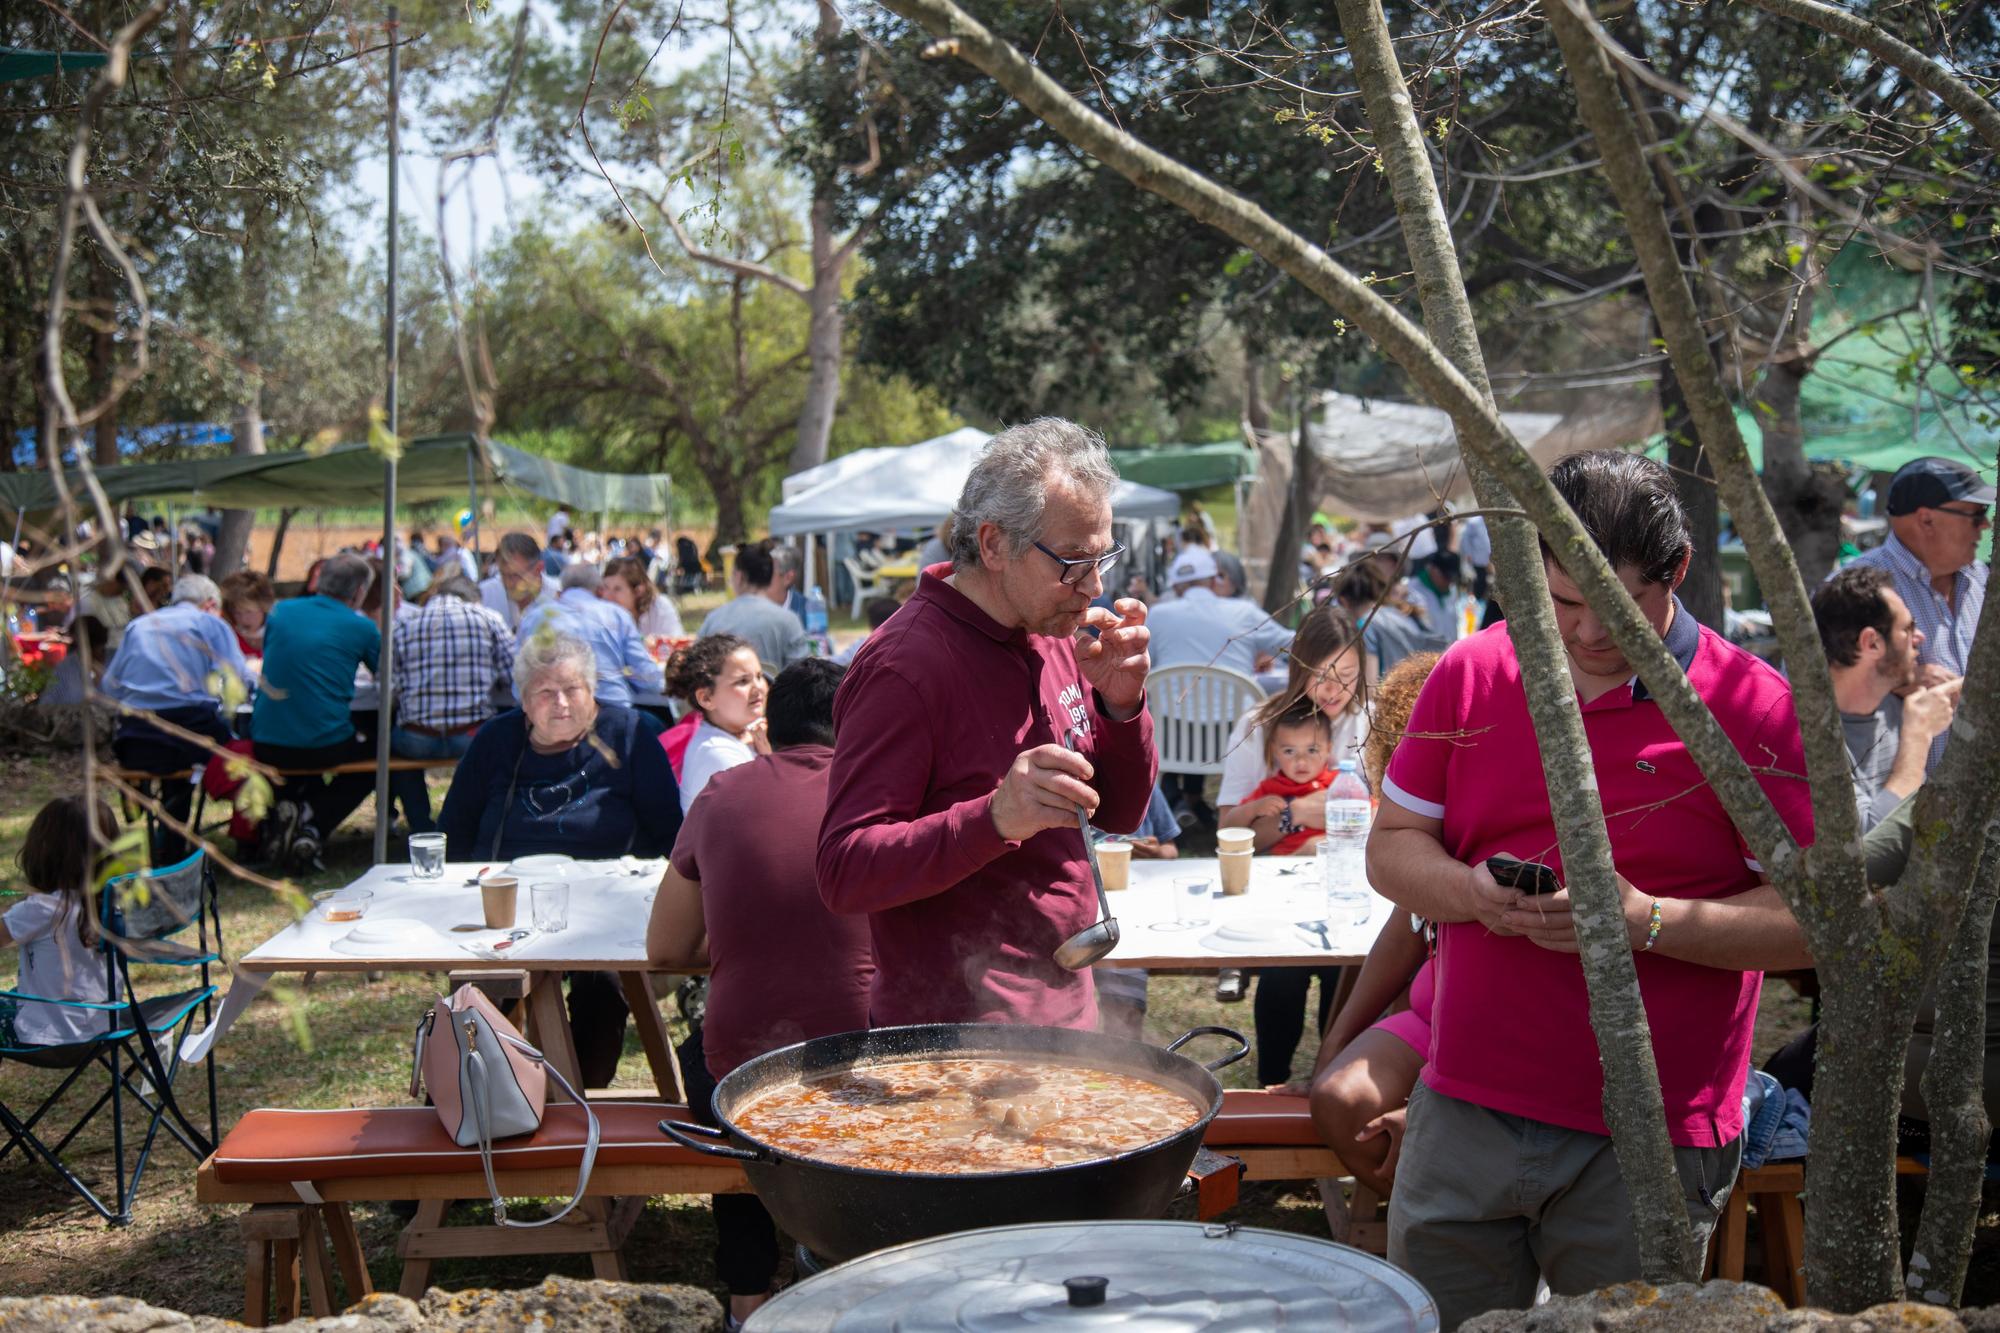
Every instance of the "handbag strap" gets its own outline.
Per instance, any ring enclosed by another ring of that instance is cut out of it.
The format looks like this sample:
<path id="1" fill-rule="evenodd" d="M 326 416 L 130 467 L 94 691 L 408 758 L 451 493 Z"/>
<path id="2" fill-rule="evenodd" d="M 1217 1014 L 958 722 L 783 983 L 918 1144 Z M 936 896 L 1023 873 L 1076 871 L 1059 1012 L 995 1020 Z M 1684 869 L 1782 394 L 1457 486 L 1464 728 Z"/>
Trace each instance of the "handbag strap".
<path id="1" fill-rule="evenodd" d="M 545 1055 L 527 1042 L 497 1031 L 492 1035 L 538 1062 L 572 1100 L 583 1109 L 588 1127 L 577 1187 L 571 1199 L 559 1211 L 543 1219 L 525 1222 L 509 1219 L 493 1172 L 486 1059 L 475 1047 L 461 1053 L 461 1073 L 470 1098 L 481 1161 L 496 1224 L 524 1229 L 546 1226 L 562 1220 L 583 1201 L 601 1141 L 601 1125 L 594 1112 L 557 1069 L 548 1063 Z"/>

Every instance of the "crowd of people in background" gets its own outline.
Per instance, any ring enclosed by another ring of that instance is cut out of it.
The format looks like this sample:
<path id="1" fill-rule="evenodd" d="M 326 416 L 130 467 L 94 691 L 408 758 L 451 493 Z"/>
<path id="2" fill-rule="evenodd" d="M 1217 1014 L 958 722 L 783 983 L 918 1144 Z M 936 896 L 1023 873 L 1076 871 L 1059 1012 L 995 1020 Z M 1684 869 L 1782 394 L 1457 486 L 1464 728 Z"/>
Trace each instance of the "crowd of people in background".
<path id="1" fill-rule="evenodd" d="M 1146 974 L 1105 968 L 1093 983 L 1052 963 L 1053 947 L 1094 916 L 1073 820 L 1163 859 L 1191 829 L 1247 830 L 1252 855 L 1305 856 L 1327 835 L 1327 794 L 1350 768 L 1380 804 L 1366 850 L 1368 882 L 1396 906 L 1336 1020 L 1337 968 L 1268 968 L 1254 975 L 1258 1080 L 1307 1097 L 1320 1132 L 1361 1182 L 1391 1195 L 1390 1256 L 1423 1278 L 1449 1326 L 1481 1310 L 1635 1275 L 1638 1250 L 1599 1103 L 1601 1080 L 1565 892 L 1528 901 L 1488 858 L 1553 859 L 1554 830 L 1511 638 L 1478 630 L 1502 617 L 1484 522 L 1439 516 L 1307 531 L 1297 554 L 1304 604 L 1275 615 L 1249 600 L 1246 572 L 1197 504 L 1144 561 L 1111 537 L 1109 460 L 1087 431 L 1045 420 L 997 436 L 949 520 L 921 542 L 919 579 L 866 601 L 867 631 L 839 650 L 810 623 L 800 549 L 765 541 L 733 550 L 726 599 L 688 636 L 675 601 L 709 581 L 693 539 L 581 534 L 560 508 L 542 536 L 508 531 L 482 559 L 468 513 L 429 550 L 422 536 L 318 560 L 291 596 L 251 570 L 212 580 L 193 541 L 176 569 L 159 567 L 132 533 L 133 578 L 44 582 L 40 611 L 89 648 L 60 687 L 75 702 L 93 687 L 121 708 L 112 746 L 122 766 L 161 776 L 154 864 L 185 854 L 191 770 L 219 746 L 280 772 L 269 810 L 238 837 L 272 864 L 301 870 L 374 789 L 372 727 L 387 726 L 394 755 L 459 763 L 436 821 L 420 774 L 399 772 L 390 790 L 411 832 L 442 830 L 451 860 L 499 862 L 530 854 L 671 856 L 646 937 L 656 966 L 712 966 L 714 982 L 680 1055 L 697 1091 L 773 1045 L 874 1023 L 1002 1020 L 1142 1031 Z M 1786 1140 L 1751 1123 L 1809 1124 L 1815 1029 L 1746 1073 L 1760 973 L 1809 964 L 1801 933 L 1603 624 L 1545 546 L 1542 560 L 1621 868 L 1645 866 L 1643 885 L 1618 877 L 1643 991 L 1677 1015 L 1653 1040 L 1690 1223 L 1705 1238 L 1742 1162 Z M 1947 744 L 1987 577 L 1976 551 L 1996 494 L 1968 468 L 1919 458 L 1886 491 L 1888 540 L 1830 576 L 1812 602 L 1847 740 L 1872 883 L 1894 883 L 1910 854 L 1912 804 Z M 1677 595 L 1692 558 L 1687 523 L 1664 468 L 1635 455 L 1593 451 L 1560 460 L 1549 476 L 1737 748 L 1770 757 L 1759 779 L 1795 837 L 1810 842 L 1811 818 L 1789 681 L 1690 616 Z M 1230 673 L 1253 700 L 1236 716 L 1219 782 L 1156 773 L 1148 674 L 1182 666 Z M 89 943 L 61 917 L 79 871 L 68 830 L 96 813 L 52 805 L 22 853 L 34 896 L 7 913 L 0 941 L 74 950 Z M 719 1264 L 740 1318 L 766 1294 L 778 1258 L 770 1217 L 750 1196 L 716 1201 Z M 586 1085 L 611 1081 L 629 1011 L 613 974 L 572 973 L 569 1007 Z M 1904 1147 L 1926 1142 L 1920 1088 L 1928 1009 L 1913 1044 Z M 1307 1078 L 1292 1078 L 1316 980 L 1319 1042 Z M 386 604 L 394 651 L 390 698 L 373 690 Z M 863 533 L 855 568 L 882 569 L 889 541 Z M 1250 979 L 1224 971 L 1218 998 L 1242 999 Z"/>

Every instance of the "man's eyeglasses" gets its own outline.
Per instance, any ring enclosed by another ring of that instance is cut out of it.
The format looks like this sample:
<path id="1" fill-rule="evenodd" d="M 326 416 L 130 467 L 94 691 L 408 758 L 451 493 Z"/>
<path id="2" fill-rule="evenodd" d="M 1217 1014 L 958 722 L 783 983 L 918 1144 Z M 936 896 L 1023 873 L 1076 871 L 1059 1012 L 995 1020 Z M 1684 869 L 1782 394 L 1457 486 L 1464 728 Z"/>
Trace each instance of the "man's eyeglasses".
<path id="1" fill-rule="evenodd" d="M 1952 515 L 1969 521 L 1976 530 L 1988 527 L 1991 521 L 1987 510 L 1979 508 L 1969 510 L 1941 506 L 1935 507 L 1936 512 Z"/>
<path id="2" fill-rule="evenodd" d="M 1061 566 L 1059 580 L 1064 586 L 1075 587 L 1085 579 L 1091 570 L 1095 570 L 1100 577 L 1107 573 L 1126 552 L 1124 545 L 1114 545 L 1110 550 L 1099 556 L 1076 558 L 1062 557 L 1037 540 L 1033 546 Z"/>

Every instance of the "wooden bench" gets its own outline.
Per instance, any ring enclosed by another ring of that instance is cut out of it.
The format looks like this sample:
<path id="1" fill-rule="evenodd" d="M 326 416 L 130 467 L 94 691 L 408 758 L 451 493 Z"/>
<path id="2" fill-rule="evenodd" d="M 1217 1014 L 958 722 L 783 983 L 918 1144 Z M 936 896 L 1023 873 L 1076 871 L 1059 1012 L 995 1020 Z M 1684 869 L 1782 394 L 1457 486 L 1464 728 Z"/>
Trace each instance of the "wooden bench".
<path id="1" fill-rule="evenodd" d="M 1763 1258 L 1762 1281 L 1793 1309 L 1805 1304 L 1803 1193 L 1806 1185 L 1806 1161 L 1793 1160 L 1742 1170 L 1715 1229 L 1708 1260 L 1712 1276 L 1739 1281 L 1745 1278 L 1749 1207 L 1756 1207 Z M 1897 1175 L 1926 1175 L 1928 1167 L 1912 1157 L 1897 1158 Z"/>
<path id="2" fill-rule="evenodd" d="M 602 1130 L 599 1157 L 576 1221 L 527 1232 L 444 1226 L 445 1211 L 453 1201 L 488 1197 L 478 1154 L 452 1144 L 431 1107 L 340 1110 L 256 1110 L 245 1115 L 197 1172 L 197 1199 L 206 1204 L 252 1204 L 242 1223 L 246 1248 L 245 1323 L 263 1326 L 273 1297 L 280 1317 L 298 1314 L 301 1271 L 317 1315 L 335 1314 L 330 1247 L 351 1304 L 371 1289 L 349 1204 L 414 1199 L 419 1209 L 397 1243 L 404 1265 L 400 1291 L 420 1298 L 437 1259 L 504 1253 L 588 1253 L 596 1277 L 623 1280 L 619 1249 L 648 1196 L 747 1192 L 749 1184 L 737 1164 L 681 1148 L 657 1131 L 662 1118 L 687 1119 L 687 1107 L 655 1102 L 592 1101 Z M 1303 1098 L 1231 1090 L 1205 1138 L 1206 1148 L 1242 1163 L 1242 1178 L 1253 1180 L 1322 1179 L 1342 1175 L 1337 1158 L 1317 1140 Z M 584 1137 L 584 1118 L 574 1105 L 551 1104 L 540 1132 L 495 1146 L 495 1180 L 503 1197 L 567 1197 L 574 1188 Z M 1199 1212 L 1207 1217 L 1234 1205 L 1234 1170 L 1199 1180 Z"/>

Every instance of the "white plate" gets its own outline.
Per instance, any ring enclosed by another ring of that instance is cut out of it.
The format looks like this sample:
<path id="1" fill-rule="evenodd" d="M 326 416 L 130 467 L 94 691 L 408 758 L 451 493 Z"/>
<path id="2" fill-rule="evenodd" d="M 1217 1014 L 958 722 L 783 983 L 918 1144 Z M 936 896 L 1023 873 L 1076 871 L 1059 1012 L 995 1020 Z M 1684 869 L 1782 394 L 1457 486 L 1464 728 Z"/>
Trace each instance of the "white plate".
<path id="1" fill-rule="evenodd" d="M 513 859 L 505 868 L 505 872 L 517 877 L 563 875 L 570 873 L 576 866 L 575 858 L 562 854 L 538 854 Z"/>
<path id="2" fill-rule="evenodd" d="M 1289 923 L 1255 918 L 1223 925 L 1209 932 L 1201 941 L 1202 947 L 1218 953 L 1265 954 L 1289 954 L 1303 952 L 1300 935 Z"/>
<path id="3" fill-rule="evenodd" d="M 362 957 L 382 957 L 411 952 L 433 951 L 441 945 L 436 931 L 425 922 L 411 918 L 381 918 L 365 921 L 346 934 L 332 941 L 330 946 L 335 952 Z"/>

